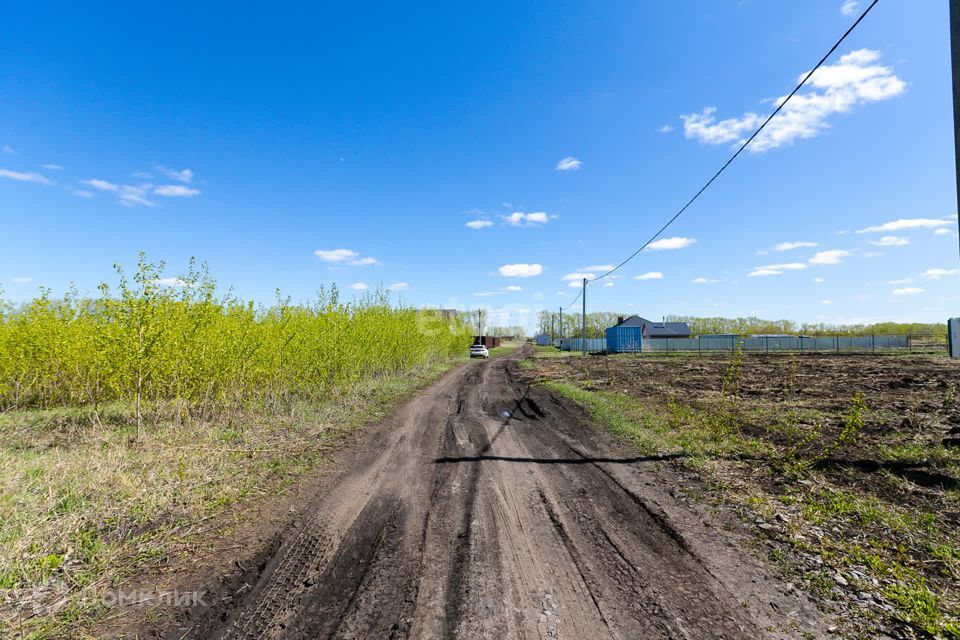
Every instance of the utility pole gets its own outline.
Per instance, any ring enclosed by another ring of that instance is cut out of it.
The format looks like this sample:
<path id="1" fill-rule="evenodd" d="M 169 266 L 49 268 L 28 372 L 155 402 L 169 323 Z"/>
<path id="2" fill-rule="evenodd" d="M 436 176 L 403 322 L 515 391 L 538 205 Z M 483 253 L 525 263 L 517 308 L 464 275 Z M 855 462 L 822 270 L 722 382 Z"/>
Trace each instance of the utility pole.
<path id="1" fill-rule="evenodd" d="M 582 343 L 583 355 L 587 355 L 586 332 L 586 297 L 587 279 L 583 277 L 582 284 Z"/>
<path id="2" fill-rule="evenodd" d="M 562 315 L 563 309 L 562 304 L 559 308 L 559 327 L 560 337 L 562 341 L 563 335 L 563 319 Z"/>
<path id="3" fill-rule="evenodd" d="M 953 96 L 954 129 L 955 151 L 955 164 L 958 210 L 960 210 L 960 0 L 950 0 L 950 28 Z"/>
<path id="4" fill-rule="evenodd" d="M 954 125 L 955 157 L 955 169 L 957 194 L 958 212 L 960 214 L 960 0 L 950 0 L 950 30 Z M 948 320 L 948 347 L 951 357 L 960 359 L 960 318 L 953 317 Z"/>

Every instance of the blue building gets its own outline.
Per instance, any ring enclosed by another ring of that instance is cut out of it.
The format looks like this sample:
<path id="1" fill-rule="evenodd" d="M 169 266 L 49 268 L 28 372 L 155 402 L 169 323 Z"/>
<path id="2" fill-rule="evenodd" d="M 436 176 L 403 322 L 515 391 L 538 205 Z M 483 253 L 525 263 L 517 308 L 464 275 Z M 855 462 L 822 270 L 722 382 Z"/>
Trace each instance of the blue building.
<path id="1" fill-rule="evenodd" d="M 680 338 L 689 338 L 691 334 L 689 326 L 683 322 L 652 322 L 639 316 L 634 315 L 627 318 L 620 317 L 617 324 L 605 331 L 608 353 L 621 353 L 642 352 L 643 340 L 657 338 L 663 339 Z"/>

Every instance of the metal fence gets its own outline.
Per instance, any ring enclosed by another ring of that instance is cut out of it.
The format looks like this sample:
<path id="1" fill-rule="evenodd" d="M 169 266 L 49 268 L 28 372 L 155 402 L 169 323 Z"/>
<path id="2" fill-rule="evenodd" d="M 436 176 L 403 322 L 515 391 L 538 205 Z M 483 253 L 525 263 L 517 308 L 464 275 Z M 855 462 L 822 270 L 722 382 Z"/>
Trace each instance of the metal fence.
<path id="1" fill-rule="evenodd" d="M 562 351 L 583 351 L 585 346 L 582 338 L 562 338 L 560 341 L 560 347 Z M 586 351 L 593 352 L 601 352 L 607 350 L 607 342 L 605 338 L 586 338 Z"/>
<path id="2" fill-rule="evenodd" d="M 819 336 L 700 336 L 695 338 L 675 339 L 655 338 L 643 340 L 642 351 L 659 353 L 674 352 L 694 352 L 698 353 L 719 352 L 735 352 L 738 347 L 745 353 L 764 353 L 787 352 L 810 353 L 947 353 L 946 337 L 935 335 L 907 335 Z"/>
<path id="3" fill-rule="evenodd" d="M 862 336 L 822 335 L 810 336 L 791 336 L 707 335 L 690 338 L 646 338 L 638 345 L 641 353 L 735 353 L 739 347 L 744 353 L 781 353 L 785 352 L 808 353 L 912 353 L 947 354 L 947 337 L 939 335 L 917 334 L 899 335 L 879 334 Z M 583 351 L 585 346 L 587 352 L 638 352 L 637 341 L 606 338 L 587 338 L 585 345 L 581 338 L 562 338 L 554 343 L 563 351 Z"/>

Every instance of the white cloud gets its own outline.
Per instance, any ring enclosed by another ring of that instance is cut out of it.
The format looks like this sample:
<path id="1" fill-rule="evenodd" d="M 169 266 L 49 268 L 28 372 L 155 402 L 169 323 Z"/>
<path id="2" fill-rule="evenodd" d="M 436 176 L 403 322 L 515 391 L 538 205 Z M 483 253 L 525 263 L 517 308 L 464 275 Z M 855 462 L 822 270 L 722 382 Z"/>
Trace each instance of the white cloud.
<path id="1" fill-rule="evenodd" d="M 794 262 L 790 263 L 782 263 L 778 264 L 766 265 L 759 268 L 766 269 L 770 269 L 779 271 L 802 270 L 807 268 L 806 264 L 798 262 Z"/>
<path id="2" fill-rule="evenodd" d="M 773 250 L 779 252 L 788 251 L 799 248 L 810 248 L 817 247 L 819 243 L 813 242 L 798 241 L 796 242 L 786 242 L 780 243 L 774 246 Z"/>
<path id="3" fill-rule="evenodd" d="M 937 235 L 947 235 L 951 234 L 951 230 L 946 228 L 938 228 L 934 230 L 934 234 Z"/>
<path id="4" fill-rule="evenodd" d="M 99 191 L 115 193 L 118 199 L 118 203 L 124 206 L 131 207 L 139 204 L 145 206 L 152 207 L 157 204 L 147 199 L 151 185 L 147 184 L 139 185 L 124 185 L 112 183 L 101 179 L 88 179 L 80 182 Z"/>
<path id="5" fill-rule="evenodd" d="M 16 152 L 12 147 L 6 144 L 0 146 L 0 152 L 8 154 L 15 154 Z"/>
<path id="6" fill-rule="evenodd" d="M 171 179 L 188 184 L 192 182 L 195 174 L 188 168 L 178 171 L 161 166 L 157 166 L 156 169 L 161 173 Z"/>
<path id="7" fill-rule="evenodd" d="M 899 219 L 879 225 L 867 227 L 856 231 L 859 234 L 878 232 L 893 232 L 919 228 L 935 228 L 942 227 L 953 224 L 953 220 L 947 219 L 914 218 L 912 219 Z"/>
<path id="8" fill-rule="evenodd" d="M 353 266 L 362 266 L 375 265 L 380 263 L 374 258 L 370 257 L 361 257 L 359 253 L 353 250 L 347 249 L 333 249 L 331 250 L 315 250 L 314 255 L 324 261 L 329 263 Z"/>
<path id="9" fill-rule="evenodd" d="M 128 207 L 132 207 L 137 205 L 141 205 L 151 207 L 156 206 L 156 203 L 146 198 L 148 186 L 138 187 L 136 186 L 122 185 L 122 189 L 118 195 L 118 202 L 122 205 Z"/>
<path id="10" fill-rule="evenodd" d="M 702 277 L 698 277 L 691 280 L 691 283 L 698 284 L 707 284 L 716 283 L 720 280 L 710 278 Z"/>
<path id="11" fill-rule="evenodd" d="M 166 277 L 164 278 L 153 279 L 152 283 L 158 285 L 166 287 L 186 288 L 190 286 L 189 283 L 178 277 Z"/>
<path id="12" fill-rule="evenodd" d="M 873 245 L 886 247 L 903 246 L 911 244 L 911 241 L 907 238 L 895 236 L 883 236 L 878 240 L 868 242 Z"/>
<path id="13" fill-rule="evenodd" d="M 33 183 L 48 186 L 52 185 L 53 183 L 50 179 L 38 173 L 32 172 L 21 172 L 0 168 L 0 177 L 22 182 Z"/>
<path id="14" fill-rule="evenodd" d="M 579 283 L 584 279 L 591 280 L 597 276 L 597 274 L 584 271 L 585 272 L 575 272 L 564 275 L 561 279 L 565 281 L 571 281 Z"/>
<path id="15" fill-rule="evenodd" d="M 527 213 L 518 211 L 506 216 L 502 216 L 505 222 L 512 226 L 534 226 L 547 223 L 550 217 L 544 212 L 535 212 Z"/>
<path id="16" fill-rule="evenodd" d="M 763 268 L 758 268 L 748 273 L 748 277 L 764 277 L 780 275 L 784 272 L 773 269 Z"/>
<path id="17" fill-rule="evenodd" d="M 17 284 L 28 284 L 33 281 L 32 277 L 22 276 L 16 276 L 11 279 L 12 283 Z"/>
<path id="18" fill-rule="evenodd" d="M 50 170 L 58 171 L 64 169 L 61 165 L 53 163 L 50 163 L 42 165 L 43 168 Z"/>
<path id="19" fill-rule="evenodd" d="M 664 275 L 662 272 L 649 272 L 634 276 L 635 280 L 656 280 L 663 279 Z"/>
<path id="20" fill-rule="evenodd" d="M 807 268 L 806 263 L 795 262 L 793 263 L 788 263 L 774 264 L 757 267 L 747 275 L 750 277 L 763 277 L 780 275 L 785 271 L 789 271 L 802 270 Z"/>
<path id="21" fill-rule="evenodd" d="M 887 284 L 892 285 L 902 285 L 911 284 L 914 280 L 911 278 L 905 278 L 903 279 L 899 279 L 887 281 Z"/>
<path id="22" fill-rule="evenodd" d="M 675 127 L 669 124 L 665 124 L 659 128 L 658 127 L 657 132 L 662 134 L 666 134 L 671 132 L 674 131 Z"/>
<path id="23" fill-rule="evenodd" d="M 488 297 L 498 295 L 502 292 L 494 291 L 483 291 L 485 292 L 480 292 L 474 293 L 475 296 L 480 297 Z"/>
<path id="24" fill-rule="evenodd" d="M 508 277 L 530 277 L 540 275 L 543 271 L 543 267 L 539 264 L 518 263 L 516 264 L 507 264 L 499 267 L 498 272 L 501 276 Z"/>
<path id="25" fill-rule="evenodd" d="M 669 238 L 666 238 L 655 241 L 646 247 L 646 250 L 674 250 L 688 247 L 696 242 L 696 239 L 684 237 L 673 237 Z"/>
<path id="26" fill-rule="evenodd" d="M 608 288 L 614 286 L 615 282 L 611 280 L 610 280 L 603 283 L 603 286 Z"/>
<path id="27" fill-rule="evenodd" d="M 81 180 L 82 183 L 100 191 L 113 192 L 118 192 L 121 186 L 101 179 L 90 179 L 88 180 Z"/>
<path id="28" fill-rule="evenodd" d="M 815 283 L 821 283 L 825 282 L 825 279 L 821 277 L 814 277 L 812 281 Z"/>
<path id="29" fill-rule="evenodd" d="M 582 161 L 572 156 L 567 156 L 559 161 L 555 167 L 556 170 L 561 171 L 579 170 L 582 165 Z"/>
<path id="30" fill-rule="evenodd" d="M 465 223 L 468 228 L 475 229 L 480 229 L 492 226 L 493 222 L 489 220 L 485 219 L 475 219 L 477 220 L 472 220 Z"/>
<path id="31" fill-rule="evenodd" d="M 792 143 L 796 139 L 812 138 L 829 127 L 828 118 L 835 114 L 848 112 L 858 106 L 895 97 L 904 91 L 906 84 L 893 73 L 893 68 L 876 64 L 880 57 L 879 51 L 860 49 L 841 56 L 838 62 L 820 67 L 807 82 L 808 90 L 795 95 L 752 142 L 748 150 L 754 153 L 759 153 Z M 685 136 L 705 144 L 719 144 L 742 143 L 766 118 L 754 112 L 748 112 L 737 118 L 730 118 L 719 121 L 715 119 L 716 107 L 706 107 L 699 113 L 682 115 Z M 773 100 L 774 104 L 781 104 L 786 95 Z"/>
<path id="32" fill-rule="evenodd" d="M 166 197 L 195 197 L 201 193 L 199 190 L 181 185 L 162 185 L 153 189 L 154 194 Z"/>
<path id="33" fill-rule="evenodd" d="M 92 191 L 80 189 L 71 190 L 71 194 L 77 197 L 87 199 L 91 198 L 95 195 Z"/>
<path id="34" fill-rule="evenodd" d="M 846 0 L 842 5 L 840 9 L 840 13 L 844 16 L 852 16 L 855 12 L 858 5 L 858 0 Z"/>
<path id="35" fill-rule="evenodd" d="M 387 289 L 390 291 L 400 291 L 409 289 L 409 284 L 406 282 L 397 282 L 388 286 Z"/>
<path id="36" fill-rule="evenodd" d="M 151 207 L 156 206 L 156 203 L 148 198 L 151 194 L 164 197 L 197 197 L 201 192 L 197 189 L 181 185 L 156 185 L 145 183 L 134 185 L 120 184 L 97 178 L 80 181 L 81 183 L 96 190 L 115 194 L 119 204 L 129 207 L 140 205 Z M 176 171 L 158 167 L 158 169 L 173 179 L 189 183 L 193 178 L 193 173 L 188 169 Z M 79 197 L 89 197 L 88 191 L 80 190 L 72 192 Z M 141 177 L 149 177 L 149 174 L 134 174 Z"/>
<path id="37" fill-rule="evenodd" d="M 522 287 L 515 285 L 508 285 L 505 289 L 506 291 L 513 292 L 519 292 L 523 290 Z"/>
<path id="38" fill-rule="evenodd" d="M 356 290 L 366 290 L 369 288 L 367 284 L 363 282 L 356 282 L 349 285 L 349 288 Z"/>
<path id="39" fill-rule="evenodd" d="M 606 272 L 610 271 L 615 268 L 615 265 L 609 264 L 603 265 L 594 265 L 586 267 L 580 268 L 576 271 L 582 272 L 586 272 L 590 273 L 597 272 Z"/>
<path id="40" fill-rule="evenodd" d="M 825 299 L 820 301 L 820 303 L 824 305 L 828 305 L 832 304 L 832 301 L 828 299 Z"/>
<path id="41" fill-rule="evenodd" d="M 924 289 L 915 287 L 905 287 L 903 288 L 898 288 L 891 291 L 892 294 L 898 296 L 919 294 L 924 292 Z"/>
<path id="42" fill-rule="evenodd" d="M 928 279 L 939 279 L 945 277 L 960 274 L 960 269 L 951 269 L 933 268 L 925 271 L 921 276 Z"/>
<path id="43" fill-rule="evenodd" d="M 843 258 L 849 256 L 851 252 L 844 250 L 829 250 L 816 253 L 809 261 L 811 264 L 822 265 L 826 265 L 839 264 Z"/>

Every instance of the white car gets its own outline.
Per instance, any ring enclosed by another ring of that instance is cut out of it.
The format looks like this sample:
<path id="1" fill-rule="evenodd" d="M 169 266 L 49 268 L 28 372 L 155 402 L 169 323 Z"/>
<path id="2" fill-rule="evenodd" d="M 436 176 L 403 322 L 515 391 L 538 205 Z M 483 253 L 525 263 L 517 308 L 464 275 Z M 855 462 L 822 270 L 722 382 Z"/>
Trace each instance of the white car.
<path id="1" fill-rule="evenodd" d="M 469 354 L 471 358 L 480 357 L 485 358 L 489 358 L 489 351 L 484 345 L 480 344 L 475 344 L 470 347 Z"/>

